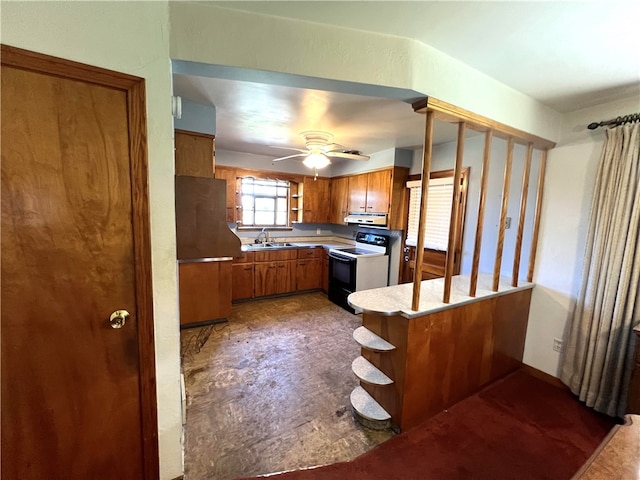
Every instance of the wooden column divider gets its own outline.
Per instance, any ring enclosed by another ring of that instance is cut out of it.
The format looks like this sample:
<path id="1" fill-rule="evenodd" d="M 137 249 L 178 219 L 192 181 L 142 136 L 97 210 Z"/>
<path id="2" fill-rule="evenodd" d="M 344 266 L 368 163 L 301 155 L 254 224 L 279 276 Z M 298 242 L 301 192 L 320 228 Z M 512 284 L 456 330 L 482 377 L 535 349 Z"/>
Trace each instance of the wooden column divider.
<path id="1" fill-rule="evenodd" d="M 536 204 L 534 218 L 534 227 L 532 235 L 531 249 L 530 253 L 528 270 L 527 281 L 532 282 L 537 249 L 538 238 L 540 222 L 544 185 L 544 180 L 546 167 L 546 163 L 548 151 L 543 149 L 540 159 L 538 179 Z"/>
<path id="2" fill-rule="evenodd" d="M 514 256 L 512 278 L 512 286 L 517 288 L 518 284 L 520 261 L 524 227 L 529 183 L 531 162 L 533 150 L 533 143 L 528 143 L 523 174 L 521 195 L 519 219 Z"/>
<path id="3" fill-rule="evenodd" d="M 507 147 L 507 151 L 504 174 L 502 202 L 499 229 L 497 246 L 496 251 L 496 257 L 494 266 L 493 281 L 492 287 L 493 291 L 498 291 L 499 281 L 502 259 L 506 222 L 507 211 L 510 189 L 510 183 L 514 143 L 514 139 L 509 136 Z"/>
<path id="4" fill-rule="evenodd" d="M 483 232 L 484 213 L 485 209 L 487 186 L 488 183 L 493 133 L 492 129 L 485 132 L 485 139 L 482 168 L 481 177 L 481 185 L 478 210 L 476 232 L 470 283 L 469 296 L 475 297 L 476 293 L 480 254 Z"/>
<path id="5" fill-rule="evenodd" d="M 448 246 L 446 258 L 444 284 L 443 303 L 450 303 L 451 284 L 454 268 L 456 240 L 459 234 L 458 229 L 460 209 L 460 180 L 464 151 L 465 136 L 466 126 L 465 122 L 459 122 L 458 127 L 457 146 L 454 173 L 454 182 L 452 200 L 452 206 L 450 218 Z"/>
<path id="6" fill-rule="evenodd" d="M 416 311 L 419 309 L 420 297 L 420 291 L 422 279 L 422 266 L 424 254 L 424 244 L 426 217 L 426 213 L 428 197 L 428 191 L 431 167 L 434 112 L 429 110 L 426 112 L 425 133 L 423 152 L 423 160 L 421 182 L 421 198 L 417 240 L 416 243 L 416 253 L 413 284 L 412 310 Z"/>

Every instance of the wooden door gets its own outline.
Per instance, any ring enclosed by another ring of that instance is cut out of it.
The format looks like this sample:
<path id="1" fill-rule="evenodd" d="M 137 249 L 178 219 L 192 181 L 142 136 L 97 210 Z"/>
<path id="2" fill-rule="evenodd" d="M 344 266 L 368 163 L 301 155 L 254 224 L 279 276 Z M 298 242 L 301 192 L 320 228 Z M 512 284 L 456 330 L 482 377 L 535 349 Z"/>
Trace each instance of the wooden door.
<path id="1" fill-rule="evenodd" d="M 254 263 L 240 263 L 238 264 L 233 264 L 232 269 L 232 300 L 237 300 L 253 298 L 254 294 Z"/>
<path id="2" fill-rule="evenodd" d="M 297 282 L 296 280 L 297 290 L 303 290 L 320 289 L 322 286 L 322 258 L 315 258 L 313 259 L 297 260 Z"/>
<path id="3" fill-rule="evenodd" d="M 144 87 L 143 79 L 8 47 L 2 46 L 1 99 L 1 330 L 1 477 L 9 479 L 158 479 L 157 431 L 146 163 Z M 117 310 L 126 310 L 131 314 L 122 328 L 111 328 L 110 315 Z"/>
<path id="4" fill-rule="evenodd" d="M 330 201 L 330 180 L 327 178 L 318 177 L 314 179 L 313 177 L 305 177 L 303 183 L 303 223 L 328 223 L 329 219 Z"/>
<path id="5" fill-rule="evenodd" d="M 381 170 L 383 171 L 372 172 L 367 174 L 367 186 L 366 209 L 367 213 L 387 213 L 389 209 L 389 199 L 391 184 L 391 170 Z"/>
<path id="6" fill-rule="evenodd" d="M 348 214 L 348 195 L 349 177 L 342 177 L 340 178 L 332 179 L 331 184 L 331 208 L 330 223 L 335 224 L 344 225 L 344 219 Z"/>
<path id="7" fill-rule="evenodd" d="M 350 212 L 361 213 L 366 211 L 367 180 L 367 174 L 361 174 L 348 177 L 348 205 Z"/>
<path id="8" fill-rule="evenodd" d="M 232 275 L 232 260 L 224 261 L 200 262 L 183 262 L 179 264 L 179 300 L 180 322 L 181 326 L 200 323 L 228 317 L 231 313 L 232 305 L 232 284 L 229 280 Z"/>
<path id="9" fill-rule="evenodd" d="M 255 296 L 258 297 L 277 294 L 277 262 L 266 262 L 264 263 L 255 263 L 254 269 L 255 275 Z"/>

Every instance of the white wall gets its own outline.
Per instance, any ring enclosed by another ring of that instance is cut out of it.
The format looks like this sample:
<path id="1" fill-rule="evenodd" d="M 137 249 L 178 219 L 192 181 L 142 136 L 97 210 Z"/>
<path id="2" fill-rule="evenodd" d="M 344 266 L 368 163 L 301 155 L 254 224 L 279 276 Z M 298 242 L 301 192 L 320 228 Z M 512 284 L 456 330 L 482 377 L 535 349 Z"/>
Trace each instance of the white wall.
<path id="1" fill-rule="evenodd" d="M 533 281 L 536 285 L 533 294 L 525 351 L 524 362 L 557 377 L 559 354 L 552 350 L 553 337 L 564 338 L 565 331 L 580 289 L 586 239 L 597 165 L 605 136 L 604 128 L 593 131 L 585 129 L 589 123 L 635 112 L 640 109 L 640 99 L 633 97 L 564 115 L 560 141 L 557 147 L 550 151 L 547 166 L 539 243 Z"/>
<path id="2" fill-rule="evenodd" d="M 161 479 L 172 479 L 182 474 L 181 427 L 181 414 L 179 380 L 180 363 L 176 281 L 172 120 L 170 107 L 171 85 L 169 51 L 169 27 L 168 4 L 159 2 L 2 2 L 1 41 L 5 44 L 65 58 L 146 78 L 150 202 L 156 362 L 158 406 L 158 420 Z"/>
<path id="3" fill-rule="evenodd" d="M 190 2 L 172 2 L 170 6 L 171 26 L 171 55 L 172 59 L 255 69 L 415 90 L 542 137 L 553 140 L 557 138 L 560 115 L 547 107 L 428 46 L 414 40 L 227 9 L 218 5 Z"/>

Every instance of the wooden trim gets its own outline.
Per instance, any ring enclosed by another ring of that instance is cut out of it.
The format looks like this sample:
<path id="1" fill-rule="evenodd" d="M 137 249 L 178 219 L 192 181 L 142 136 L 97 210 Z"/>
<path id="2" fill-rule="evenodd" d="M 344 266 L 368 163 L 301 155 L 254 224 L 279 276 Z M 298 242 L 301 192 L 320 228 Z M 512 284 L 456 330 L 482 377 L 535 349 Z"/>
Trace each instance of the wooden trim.
<path id="1" fill-rule="evenodd" d="M 436 119 L 452 123 L 466 122 L 468 127 L 474 130 L 484 132 L 488 130 L 493 130 L 496 137 L 507 139 L 513 139 L 516 143 L 523 144 L 532 143 L 536 148 L 543 149 L 550 149 L 555 147 L 555 142 L 550 141 L 538 136 L 530 134 L 483 116 L 431 97 L 427 99 L 422 99 L 412 105 L 414 109 L 417 113 L 424 113 L 429 110 L 436 112 Z"/>
<path id="2" fill-rule="evenodd" d="M 522 183 L 519 219 L 514 256 L 512 278 L 512 287 L 518 287 L 520 261 L 523 237 L 528 192 L 530 173 L 531 162 L 533 150 L 533 144 L 530 143 L 527 148 Z"/>
<path id="3" fill-rule="evenodd" d="M 215 139 L 215 135 L 212 134 L 208 134 L 200 132 L 186 130 L 180 129 L 175 129 L 174 132 L 188 135 L 201 137 L 209 139 Z"/>
<path id="4" fill-rule="evenodd" d="M 531 366 L 527 365 L 523 363 L 519 369 L 535 378 L 536 378 L 556 387 L 569 391 L 569 388 L 558 378 L 546 373 Z"/>
<path id="5" fill-rule="evenodd" d="M 469 296 L 474 297 L 476 294 L 480 255 L 483 232 L 484 216 L 491 155 L 493 134 L 492 130 L 485 131 L 485 139 L 481 177 L 481 186 L 478 210 L 475 242 L 474 249 L 471 274 Z"/>
<path id="6" fill-rule="evenodd" d="M 449 235 L 445 265 L 444 289 L 443 296 L 443 303 L 449 303 L 451 290 L 451 281 L 454 270 L 454 263 L 456 254 L 455 249 L 458 236 L 458 231 L 461 199 L 460 201 L 460 182 L 461 166 L 464 154 L 465 130 L 466 126 L 464 122 L 459 122 L 458 127 L 457 146 L 454 173 L 454 186 L 452 200 L 452 207 L 450 216 Z"/>
<path id="7" fill-rule="evenodd" d="M 505 165 L 503 187 L 502 202 L 499 229 L 497 246 L 496 251 L 496 257 L 494 266 L 493 281 L 492 285 L 493 291 L 498 291 L 500 273 L 502 260 L 506 223 L 507 210 L 509 201 L 511 173 L 514 147 L 514 141 L 510 137 L 507 147 L 507 153 Z"/>
<path id="8" fill-rule="evenodd" d="M 151 249 L 148 186 L 148 169 L 146 111 L 146 96 L 144 79 L 121 73 L 0 44 L 1 64 L 15 68 L 100 85 L 125 91 L 127 96 L 127 110 L 129 130 L 132 187 L 132 220 L 134 236 L 134 248 L 138 336 L 141 407 L 141 420 L 144 478 L 148 480 L 157 479 L 159 475 L 158 435 L 155 360 L 153 301 L 151 262 Z"/>
<path id="9" fill-rule="evenodd" d="M 0 43 L 0 56 L 3 65 L 34 72 L 43 72 L 49 75 L 91 83 L 127 91 L 140 81 L 140 77 L 80 63 L 18 48 Z"/>
<path id="10" fill-rule="evenodd" d="M 543 196 L 545 171 L 546 171 L 547 150 L 543 150 L 541 154 L 537 187 L 537 194 L 534 218 L 534 227 L 532 235 L 532 239 L 528 270 L 527 279 L 528 282 L 532 282 L 537 250 L 538 240 L 540 225 L 541 212 Z"/>
<path id="11" fill-rule="evenodd" d="M 428 188 L 429 182 L 423 181 L 421 184 L 421 196 L 420 215 L 418 227 L 418 235 L 416 245 L 416 254 L 413 283 L 412 310 L 419 310 L 420 292 L 422 278 L 422 265 L 424 253 L 424 228 L 426 221 L 426 214 L 428 195 Z M 426 113 L 425 130 L 425 136 L 423 150 L 422 179 L 430 178 L 431 163 L 433 142 L 433 131 L 434 115 L 432 111 Z"/>

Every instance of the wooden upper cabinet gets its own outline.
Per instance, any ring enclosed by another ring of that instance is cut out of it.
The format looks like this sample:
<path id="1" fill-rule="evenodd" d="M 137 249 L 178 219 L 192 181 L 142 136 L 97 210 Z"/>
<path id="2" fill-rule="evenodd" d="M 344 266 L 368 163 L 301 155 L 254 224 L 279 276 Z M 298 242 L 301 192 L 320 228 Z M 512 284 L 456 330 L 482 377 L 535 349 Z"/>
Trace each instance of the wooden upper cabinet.
<path id="1" fill-rule="evenodd" d="M 225 180 L 226 182 L 226 218 L 227 222 L 236 222 L 236 190 L 237 192 L 236 183 L 236 169 L 232 167 L 218 166 L 215 171 L 215 178 Z"/>
<path id="2" fill-rule="evenodd" d="M 302 199 L 303 209 L 302 222 L 307 223 L 329 223 L 330 201 L 330 180 L 327 178 L 318 177 L 314 179 L 314 177 L 304 177 L 303 184 L 303 190 Z"/>
<path id="3" fill-rule="evenodd" d="M 366 173 L 348 177 L 349 181 L 348 208 L 350 212 L 361 213 L 389 213 L 392 173 L 391 169 L 384 170 Z"/>
<path id="4" fill-rule="evenodd" d="M 344 224 L 344 219 L 348 214 L 348 193 L 349 177 L 339 177 L 341 178 L 332 179 L 331 186 L 331 200 L 330 223 L 337 224 Z"/>
<path id="5" fill-rule="evenodd" d="M 367 213 L 385 213 L 389 212 L 391 181 L 392 174 L 390 170 L 383 170 L 381 171 L 372 172 L 367 174 L 367 188 L 366 209 Z"/>
<path id="6" fill-rule="evenodd" d="M 192 132 L 181 130 L 175 130 L 175 175 L 182 176 L 191 176 L 213 178 L 215 170 L 215 139 L 214 135 Z"/>
<path id="7" fill-rule="evenodd" d="M 367 184 L 367 178 L 368 174 L 361 174 L 348 177 L 348 208 L 350 212 L 362 213 L 366 212 Z"/>

